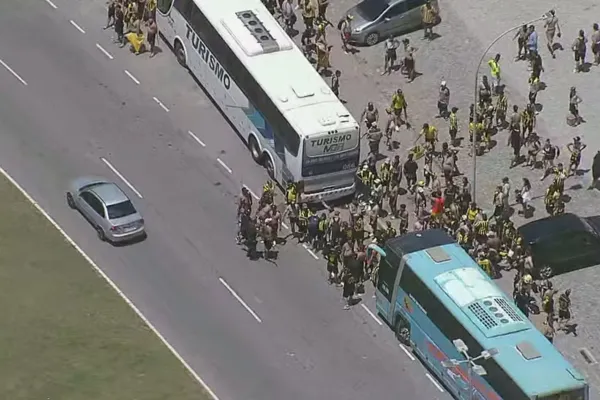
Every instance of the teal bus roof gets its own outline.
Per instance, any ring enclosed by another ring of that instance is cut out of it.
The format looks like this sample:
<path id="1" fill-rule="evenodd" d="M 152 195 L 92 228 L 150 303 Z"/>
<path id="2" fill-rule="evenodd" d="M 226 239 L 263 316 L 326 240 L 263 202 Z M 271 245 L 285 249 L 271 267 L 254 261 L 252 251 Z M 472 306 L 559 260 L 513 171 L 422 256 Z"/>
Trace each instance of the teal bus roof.
<path id="1" fill-rule="evenodd" d="M 570 365 L 555 348 L 534 326 L 529 320 L 516 306 L 481 269 L 469 255 L 457 243 L 441 244 L 440 235 L 435 235 L 439 246 L 405 253 L 406 262 L 415 273 L 484 349 L 495 348 L 499 351 L 493 360 L 530 396 L 548 395 L 563 390 L 580 388 L 586 384 L 583 376 Z"/>

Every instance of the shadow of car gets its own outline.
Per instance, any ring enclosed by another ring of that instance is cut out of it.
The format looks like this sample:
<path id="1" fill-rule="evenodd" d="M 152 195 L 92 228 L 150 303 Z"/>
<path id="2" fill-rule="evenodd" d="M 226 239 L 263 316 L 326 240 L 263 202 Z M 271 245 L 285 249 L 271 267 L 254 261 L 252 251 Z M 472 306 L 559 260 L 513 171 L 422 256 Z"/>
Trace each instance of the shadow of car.
<path id="1" fill-rule="evenodd" d="M 567 213 L 557 216 L 553 216 L 530 222 L 519 227 L 518 231 L 523 239 L 523 246 L 531 251 L 534 267 L 534 277 L 541 279 L 547 279 L 553 276 L 600 264 L 600 216 L 581 217 L 571 213 Z"/>
<path id="2" fill-rule="evenodd" d="M 405 33 L 414 31 L 422 28 L 421 6 L 425 5 L 425 0 L 363 0 L 355 6 L 349 9 L 346 14 L 352 17 L 350 25 L 351 31 L 350 38 L 350 42 L 354 44 L 372 46 L 384 39 L 390 36 L 395 36 Z M 437 0 L 433 0 L 432 4 L 435 9 L 438 10 Z M 437 25 L 441 21 L 438 17 Z"/>

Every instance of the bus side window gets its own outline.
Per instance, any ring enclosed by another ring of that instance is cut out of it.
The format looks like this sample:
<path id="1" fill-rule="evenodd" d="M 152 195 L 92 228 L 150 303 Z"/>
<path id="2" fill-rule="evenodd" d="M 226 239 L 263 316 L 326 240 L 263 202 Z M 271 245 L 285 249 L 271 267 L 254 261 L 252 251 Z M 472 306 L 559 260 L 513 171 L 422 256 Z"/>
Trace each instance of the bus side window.
<path id="1" fill-rule="evenodd" d="M 398 265 L 394 266 L 391 265 L 387 257 L 382 257 L 379 264 L 378 281 L 377 287 L 380 292 L 384 294 L 387 300 L 391 302 L 395 280 L 398 269 Z"/>

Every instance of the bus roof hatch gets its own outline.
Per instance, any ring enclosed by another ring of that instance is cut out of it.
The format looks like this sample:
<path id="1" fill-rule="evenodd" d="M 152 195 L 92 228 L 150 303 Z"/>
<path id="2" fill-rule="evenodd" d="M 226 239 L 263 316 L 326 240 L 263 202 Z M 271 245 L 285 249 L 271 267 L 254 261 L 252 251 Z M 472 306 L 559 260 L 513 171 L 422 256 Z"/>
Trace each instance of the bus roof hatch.
<path id="1" fill-rule="evenodd" d="M 249 10 L 234 13 L 231 17 L 224 18 L 221 22 L 225 29 L 230 33 L 232 37 L 242 49 L 246 55 L 250 57 L 275 52 L 282 50 L 288 50 L 294 48 L 279 25 L 273 26 L 269 26 L 270 19 L 264 19 L 268 22 L 263 22 L 260 17 L 255 11 Z"/>

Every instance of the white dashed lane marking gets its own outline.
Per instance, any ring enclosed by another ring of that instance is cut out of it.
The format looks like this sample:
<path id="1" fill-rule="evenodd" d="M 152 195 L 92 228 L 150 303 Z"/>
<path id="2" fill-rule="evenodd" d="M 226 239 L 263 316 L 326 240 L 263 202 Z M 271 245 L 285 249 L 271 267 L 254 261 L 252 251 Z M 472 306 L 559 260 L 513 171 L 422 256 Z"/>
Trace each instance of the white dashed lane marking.
<path id="1" fill-rule="evenodd" d="M 50 0 L 45 0 L 47 4 L 49 4 L 53 9 L 57 9 L 58 7 Z"/>
<path id="2" fill-rule="evenodd" d="M 365 304 L 361 304 L 361 307 L 375 320 L 378 325 L 382 326 L 383 324 L 377 317 Z"/>
<path id="3" fill-rule="evenodd" d="M 153 99 L 165 112 L 169 112 L 170 111 L 157 97 L 153 97 Z"/>
<path id="4" fill-rule="evenodd" d="M 124 175 L 119 172 L 107 159 L 102 157 L 101 159 L 109 169 L 127 185 L 141 200 L 143 197 L 139 191 L 124 177 Z"/>
<path id="5" fill-rule="evenodd" d="M 436 379 L 432 377 L 429 373 L 425 373 L 426 376 L 433 384 L 439 391 L 443 393 L 444 391 L 443 387 L 438 383 Z"/>
<path id="6" fill-rule="evenodd" d="M 140 85 L 140 81 L 132 74 L 127 70 L 124 70 L 125 74 L 135 83 L 138 85 Z"/>
<path id="7" fill-rule="evenodd" d="M 217 162 L 230 174 L 234 173 L 233 172 L 231 168 L 219 158 L 217 158 Z"/>
<path id="8" fill-rule="evenodd" d="M 199 144 L 203 147 L 206 147 L 206 144 L 195 135 L 192 131 L 188 131 L 188 134 Z"/>
<path id="9" fill-rule="evenodd" d="M 100 44 L 96 43 L 96 48 L 100 50 L 105 56 L 111 60 L 115 59 L 114 58 L 107 50 L 103 48 Z"/>
<path id="10" fill-rule="evenodd" d="M 319 260 L 319 258 L 315 253 L 314 251 L 309 248 L 306 244 L 302 244 L 303 248 L 316 260 Z"/>
<path id="11" fill-rule="evenodd" d="M 73 26 L 79 31 L 84 34 L 85 34 L 85 30 L 81 27 L 74 21 L 73 20 L 69 20 L 70 24 Z"/>
<path id="12" fill-rule="evenodd" d="M 220 283 L 224 286 L 237 301 L 248 311 L 257 322 L 262 323 L 261 319 L 235 291 L 231 287 L 224 279 L 220 277 L 219 279 Z"/>
<path id="13" fill-rule="evenodd" d="M 26 81 L 18 74 L 8 65 L 2 60 L 0 58 L 0 64 L 8 71 L 17 79 L 24 85 L 26 86 L 28 85 Z"/>
<path id="14" fill-rule="evenodd" d="M 409 350 L 404 346 L 405 345 L 399 344 L 399 346 L 411 360 L 411 361 L 415 361 L 415 357 L 411 354 L 410 350 Z"/>

